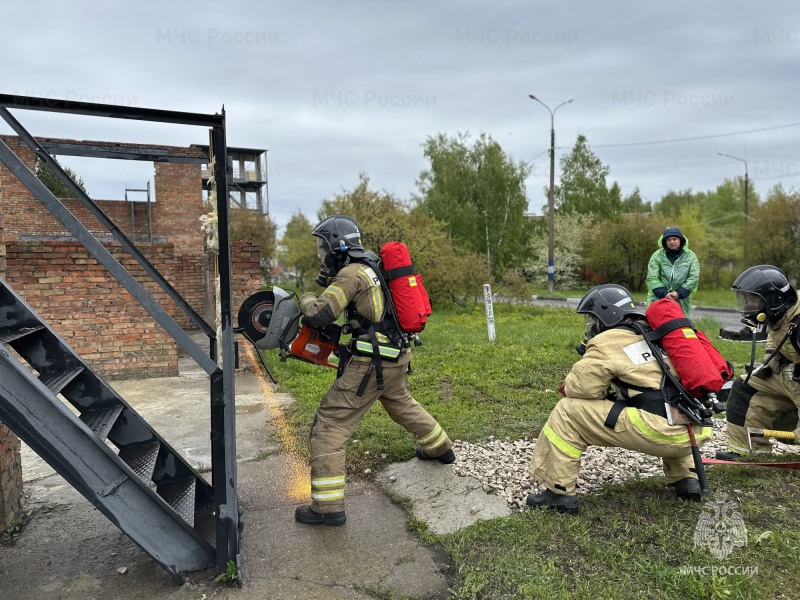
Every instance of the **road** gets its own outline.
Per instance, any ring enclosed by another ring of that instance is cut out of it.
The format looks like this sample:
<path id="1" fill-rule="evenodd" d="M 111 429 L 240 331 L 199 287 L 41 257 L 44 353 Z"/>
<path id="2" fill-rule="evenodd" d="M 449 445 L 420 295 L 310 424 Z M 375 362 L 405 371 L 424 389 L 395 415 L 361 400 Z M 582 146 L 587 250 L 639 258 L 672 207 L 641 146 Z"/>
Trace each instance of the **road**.
<path id="1" fill-rule="evenodd" d="M 691 316 L 692 319 L 705 318 L 711 318 L 716 320 L 725 328 L 733 327 L 739 330 L 742 326 L 740 313 L 735 309 L 711 307 L 692 307 Z M 580 298 L 570 298 L 562 299 L 535 297 L 532 301 L 533 305 L 546 306 L 551 306 L 568 308 L 573 311 L 577 309 Z M 644 303 L 637 303 L 637 306 L 644 308 Z M 712 332 L 717 334 L 720 332 Z"/>

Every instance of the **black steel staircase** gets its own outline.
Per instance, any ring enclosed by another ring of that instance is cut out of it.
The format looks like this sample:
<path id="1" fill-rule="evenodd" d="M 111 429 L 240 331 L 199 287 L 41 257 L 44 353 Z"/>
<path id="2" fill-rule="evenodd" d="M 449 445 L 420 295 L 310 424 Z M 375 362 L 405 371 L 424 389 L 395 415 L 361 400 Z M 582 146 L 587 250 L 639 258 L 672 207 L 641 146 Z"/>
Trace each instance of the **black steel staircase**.
<path id="1" fill-rule="evenodd" d="M 0 419 L 179 582 L 183 571 L 195 571 L 216 564 L 217 573 L 228 572 L 233 561 L 239 584 L 242 580 L 240 553 L 241 514 L 238 504 L 236 450 L 234 360 L 228 198 L 229 171 L 224 112 L 211 115 L 0 94 L 0 116 L 73 194 L 76 200 L 97 220 L 209 340 L 210 348 L 208 355 L 138 281 L 1 140 L 0 161 L 87 250 L 209 376 L 210 394 L 211 482 L 210 486 L 31 309 L 6 283 L 0 279 Z M 81 151 L 55 141 L 49 149 L 70 155 L 163 162 L 213 164 L 217 225 L 216 271 L 218 276 L 219 333 L 204 320 L 33 136 L 11 114 L 8 108 L 99 117 L 209 127 L 209 157 L 189 157 L 155 148 L 106 147 L 91 144 Z"/>
<path id="2" fill-rule="evenodd" d="M 4 280 L 0 279 L 0 419 L 84 496 L 176 579 L 182 583 L 181 572 L 201 570 L 215 565 L 215 525 L 212 487 L 174 450 L 99 376 L 35 312 Z"/>

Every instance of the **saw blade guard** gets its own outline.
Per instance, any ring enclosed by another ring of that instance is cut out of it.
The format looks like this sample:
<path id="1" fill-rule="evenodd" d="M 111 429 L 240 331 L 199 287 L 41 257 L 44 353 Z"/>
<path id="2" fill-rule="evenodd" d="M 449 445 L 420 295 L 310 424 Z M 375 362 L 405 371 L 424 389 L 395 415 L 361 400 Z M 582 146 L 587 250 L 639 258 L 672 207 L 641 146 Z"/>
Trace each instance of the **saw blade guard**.
<path id="1" fill-rule="evenodd" d="M 276 286 L 270 291 L 262 291 L 252 295 L 242 304 L 238 316 L 239 326 L 255 344 L 258 349 L 262 350 L 283 348 L 292 342 L 299 330 L 300 311 L 294 299 L 294 295 Z"/>

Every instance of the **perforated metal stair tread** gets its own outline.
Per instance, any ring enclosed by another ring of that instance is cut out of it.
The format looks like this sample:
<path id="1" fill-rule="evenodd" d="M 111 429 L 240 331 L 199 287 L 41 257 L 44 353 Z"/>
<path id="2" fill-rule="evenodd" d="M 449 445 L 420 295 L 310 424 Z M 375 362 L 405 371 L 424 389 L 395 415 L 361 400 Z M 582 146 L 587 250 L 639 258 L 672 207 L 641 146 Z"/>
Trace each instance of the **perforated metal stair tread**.
<path id="1" fill-rule="evenodd" d="M 161 443 L 157 441 L 148 444 L 132 445 L 121 449 L 118 455 L 146 484 L 151 481 Z"/>
<path id="2" fill-rule="evenodd" d="M 44 374 L 39 377 L 40 381 L 55 394 L 58 394 L 67 384 L 84 371 L 84 367 L 80 366 L 69 370 Z"/>
<path id="3" fill-rule="evenodd" d="M 0 343 L 7 343 L 45 329 L 42 325 L 37 327 L 29 327 L 16 330 L 11 330 L 0 332 Z"/>
<path id="4" fill-rule="evenodd" d="M 196 477 L 190 477 L 185 479 L 161 483 L 157 486 L 157 492 L 187 523 L 194 528 L 195 496 Z"/>
<path id="5" fill-rule="evenodd" d="M 122 404 L 114 406 L 90 410 L 83 412 L 80 416 L 81 420 L 102 440 L 106 439 L 117 418 L 124 408 Z"/>

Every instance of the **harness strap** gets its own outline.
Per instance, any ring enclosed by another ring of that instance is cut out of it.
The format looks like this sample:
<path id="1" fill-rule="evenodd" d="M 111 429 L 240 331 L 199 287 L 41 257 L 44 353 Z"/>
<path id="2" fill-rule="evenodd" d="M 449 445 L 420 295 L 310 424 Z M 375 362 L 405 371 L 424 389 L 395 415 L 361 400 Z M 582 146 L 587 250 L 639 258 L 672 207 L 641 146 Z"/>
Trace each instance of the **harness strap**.
<path id="1" fill-rule="evenodd" d="M 604 425 L 612 429 L 615 427 L 620 414 L 626 408 L 635 408 L 662 417 L 667 418 L 665 403 L 664 398 L 660 390 L 653 390 L 651 389 L 636 396 L 629 400 L 619 400 L 615 401 L 606 418 Z"/>
<path id="2" fill-rule="evenodd" d="M 612 407 L 609 412 L 604 423 L 605 426 L 613 430 L 618 420 L 620 414 L 627 406 L 626 401 L 618 400 L 613 403 Z"/>
<path id="3" fill-rule="evenodd" d="M 789 330 L 789 338 L 790 342 L 796 353 L 800 354 L 800 342 L 798 339 L 798 334 L 800 334 L 800 327 L 797 326 L 800 325 L 800 315 L 797 315 L 791 320 Z"/>
<path id="4" fill-rule="evenodd" d="M 381 272 L 387 282 L 401 277 L 417 275 L 413 265 L 408 265 L 386 270 Z"/>
<path id="5" fill-rule="evenodd" d="M 375 366 L 376 373 L 377 389 L 380 390 L 384 389 L 384 385 L 382 371 L 382 359 L 380 355 L 379 346 L 374 327 L 370 327 L 370 336 L 373 347 L 373 362 Z"/>
<path id="6" fill-rule="evenodd" d="M 623 409 L 630 407 L 642 410 L 666 418 L 666 409 L 665 405 L 666 397 L 663 390 L 649 388 L 632 384 L 625 383 L 616 378 L 613 381 L 619 391 L 622 398 L 615 401 L 607 416 L 604 425 L 612 429 L 614 428 Z M 631 397 L 628 390 L 633 390 L 640 393 L 635 396 Z"/>
<path id="7" fill-rule="evenodd" d="M 673 331 L 680 328 L 689 328 L 694 329 L 692 322 L 686 318 L 677 318 L 666 322 L 659 327 L 647 333 L 646 336 L 650 341 L 657 341 Z"/>
<path id="8" fill-rule="evenodd" d="M 370 340 L 372 344 L 373 352 L 369 367 L 362 380 L 356 393 L 357 397 L 361 397 L 364 393 L 370 376 L 374 367 L 376 374 L 377 390 L 384 390 L 384 383 L 382 369 L 382 358 L 380 354 L 378 340 L 374 328 L 370 326 L 369 330 Z"/>

